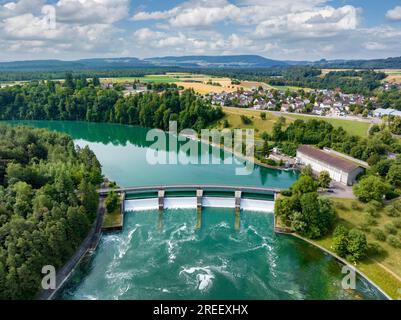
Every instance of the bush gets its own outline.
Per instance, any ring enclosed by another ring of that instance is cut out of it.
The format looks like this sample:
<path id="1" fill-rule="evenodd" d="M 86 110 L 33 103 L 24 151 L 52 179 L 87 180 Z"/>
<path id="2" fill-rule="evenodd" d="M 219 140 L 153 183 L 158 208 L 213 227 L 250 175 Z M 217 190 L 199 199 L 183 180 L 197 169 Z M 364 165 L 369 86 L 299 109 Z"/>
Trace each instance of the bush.
<path id="1" fill-rule="evenodd" d="M 111 190 L 108 194 L 108 195 L 105 200 L 105 203 L 108 214 L 113 212 L 118 208 L 119 204 L 119 198 L 118 194 L 112 191 Z"/>
<path id="2" fill-rule="evenodd" d="M 266 159 L 264 162 L 268 165 L 273 166 L 277 166 L 277 162 L 274 160 L 270 159 Z"/>
<path id="3" fill-rule="evenodd" d="M 262 120 L 266 120 L 267 116 L 266 112 L 261 112 L 260 116 Z"/>
<path id="4" fill-rule="evenodd" d="M 395 228 L 400 229 L 401 229 L 401 219 L 395 219 L 392 223 Z"/>
<path id="5" fill-rule="evenodd" d="M 372 229 L 371 231 L 376 240 L 384 242 L 385 240 L 386 242 L 386 236 L 383 230 L 376 228 Z"/>
<path id="6" fill-rule="evenodd" d="M 373 242 L 368 244 L 368 250 L 367 254 L 370 256 L 382 256 L 386 251 L 382 248 L 380 244 L 376 242 Z"/>
<path id="7" fill-rule="evenodd" d="M 366 216 L 365 219 L 365 223 L 369 226 L 373 226 L 377 225 L 377 223 L 376 219 L 371 216 Z"/>
<path id="8" fill-rule="evenodd" d="M 244 115 L 241 115 L 240 117 L 243 124 L 247 125 L 252 124 L 252 119 Z"/>
<path id="9" fill-rule="evenodd" d="M 387 240 L 387 241 L 392 247 L 397 248 L 401 248 L 401 241 L 395 236 L 394 235 L 390 235 Z"/>
<path id="10" fill-rule="evenodd" d="M 284 196 L 289 197 L 293 196 L 292 195 L 292 191 L 290 190 L 284 190 L 280 193 Z"/>
<path id="11" fill-rule="evenodd" d="M 379 212 L 375 206 L 369 205 L 365 210 L 366 213 L 371 217 L 376 218 L 380 217 L 380 213 Z"/>
<path id="12" fill-rule="evenodd" d="M 397 234 L 397 228 L 393 226 L 395 225 L 389 223 L 384 226 L 385 230 L 388 234 L 395 235 Z"/>
<path id="13" fill-rule="evenodd" d="M 386 207 L 385 210 L 386 215 L 390 217 L 398 217 L 400 216 L 400 212 L 395 205 L 390 205 Z"/>

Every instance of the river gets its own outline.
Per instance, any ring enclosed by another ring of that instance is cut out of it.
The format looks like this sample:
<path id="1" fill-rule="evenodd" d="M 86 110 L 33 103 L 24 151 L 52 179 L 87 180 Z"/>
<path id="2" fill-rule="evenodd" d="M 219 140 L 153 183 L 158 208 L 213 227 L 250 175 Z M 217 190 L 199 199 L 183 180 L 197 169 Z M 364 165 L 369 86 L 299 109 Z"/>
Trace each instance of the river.
<path id="1" fill-rule="evenodd" d="M 239 231 L 234 230 L 234 210 L 222 208 L 205 208 L 202 213 L 202 228 L 196 232 L 196 211 L 192 209 L 168 209 L 161 216 L 157 211 L 129 212 L 125 214 L 125 223 L 123 232 L 103 235 L 96 253 L 83 261 L 58 295 L 57 299 L 384 299 L 383 295 L 358 275 L 356 290 L 342 290 L 341 281 L 344 276 L 341 272 L 342 265 L 327 254 L 298 239 L 273 233 L 273 214 L 255 211 L 241 211 L 241 227 Z M 152 143 L 146 141 L 147 129 L 123 125 L 74 122 L 37 121 L 12 122 L 64 132 L 72 136 L 76 144 L 82 147 L 88 145 L 95 153 L 101 164 L 104 175 L 122 186 L 177 184 L 212 184 L 262 186 L 287 188 L 299 177 L 296 172 L 274 170 L 256 166 L 250 175 L 240 176 L 234 174 L 238 164 L 183 165 L 152 165 L 147 162 L 146 152 Z M 177 151 L 164 150 L 167 154 L 175 153 L 184 158 L 189 156 Z"/>

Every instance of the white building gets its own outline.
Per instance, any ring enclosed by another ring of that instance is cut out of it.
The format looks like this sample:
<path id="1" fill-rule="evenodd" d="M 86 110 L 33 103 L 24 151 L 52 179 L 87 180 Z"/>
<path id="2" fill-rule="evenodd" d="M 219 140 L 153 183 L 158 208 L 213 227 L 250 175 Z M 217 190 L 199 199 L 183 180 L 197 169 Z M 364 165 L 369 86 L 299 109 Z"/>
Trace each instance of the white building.
<path id="1" fill-rule="evenodd" d="M 297 151 L 297 162 L 302 165 L 310 165 L 312 169 L 316 174 L 326 170 L 329 174 L 332 180 L 339 182 L 345 185 L 353 185 L 358 175 L 365 170 L 356 162 L 350 161 L 350 157 L 344 158 L 339 156 L 339 154 L 323 150 L 307 145 L 301 145 Z"/>

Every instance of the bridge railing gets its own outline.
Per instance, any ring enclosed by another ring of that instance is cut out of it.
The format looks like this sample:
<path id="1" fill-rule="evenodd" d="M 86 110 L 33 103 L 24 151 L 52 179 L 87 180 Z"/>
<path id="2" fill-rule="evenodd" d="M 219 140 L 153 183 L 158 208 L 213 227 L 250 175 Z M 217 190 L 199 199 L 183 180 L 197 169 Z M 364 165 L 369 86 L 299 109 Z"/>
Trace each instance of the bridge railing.
<path id="1" fill-rule="evenodd" d="M 273 193 L 275 194 L 280 193 L 285 189 L 264 187 L 242 186 L 218 185 L 156 185 L 154 186 L 139 186 L 119 188 L 106 188 L 98 190 L 99 195 L 104 196 L 108 194 L 108 192 L 113 191 L 119 193 L 152 191 L 165 190 L 216 190 L 233 191 L 233 192 L 237 191 L 259 193 Z"/>

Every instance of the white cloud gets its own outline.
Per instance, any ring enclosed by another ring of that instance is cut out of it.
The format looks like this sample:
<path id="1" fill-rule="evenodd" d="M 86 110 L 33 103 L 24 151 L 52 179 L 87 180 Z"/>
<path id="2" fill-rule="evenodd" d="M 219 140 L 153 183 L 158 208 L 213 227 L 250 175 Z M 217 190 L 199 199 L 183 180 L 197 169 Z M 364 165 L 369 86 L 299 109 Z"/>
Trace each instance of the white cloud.
<path id="1" fill-rule="evenodd" d="M 351 6 L 345 6 L 337 9 L 331 7 L 327 7 L 305 11 L 300 13 L 292 13 L 284 15 L 271 17 L 270 19 L 265 20 L 258 24 L 255 30 L 255 36 L 261 38 L 267 38 L 281 36 L 292 38 L 324 38 L 336 35 L 344 31 L 355 30 L 358 25 L 358 21 L 357 10 Z"/>
<path id="2" fill-rule="evenodd" d="M 4 57 L 7 53 L 14 57 L 15 51 L 19 54 L 37 54 L 41 56 L 51 56 L 55 54 L 69 57 L 74 53 L 80 55 L 86 52 L 93 54 L 115 53 L 124 50 L 125 40 L 117 36 L 121 30 L 115 27 L 114 23 L 126 17 L 129 7 L 129 0 L 60 0 L 54 4 L 56 19 L 56 25 L 50 25 L 46 9 L 51 8 L 45 0 L 20 0 L 0 6 L 0 46 L 1 50 L 0 57 Z"/>
<path id="3" fill-rule="evenodd" d="M 386 17 L 387 19 L 395 21 L 401 21 L 401 6 L 396 6 L 396 7 L 388 11 L 387 10 Z"/>
<path id="4" fill-rule="evenodd" d="M 128 15 L 129 5 L 129 0 L 59 0 L 56 5 L 57 17 L 57 21 L 69 23 L 101 24 L 102 23 L 112 23 L 122 19 Z"/>

